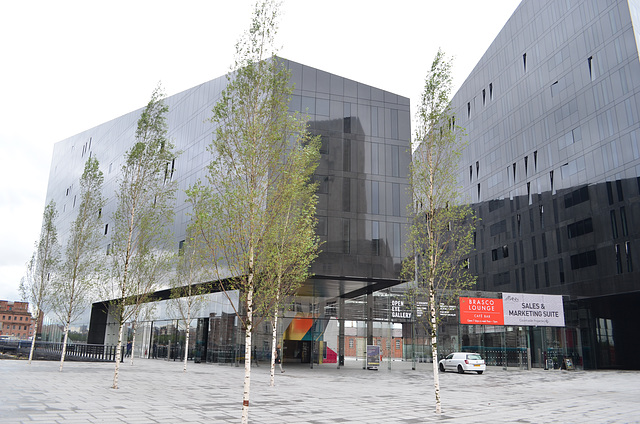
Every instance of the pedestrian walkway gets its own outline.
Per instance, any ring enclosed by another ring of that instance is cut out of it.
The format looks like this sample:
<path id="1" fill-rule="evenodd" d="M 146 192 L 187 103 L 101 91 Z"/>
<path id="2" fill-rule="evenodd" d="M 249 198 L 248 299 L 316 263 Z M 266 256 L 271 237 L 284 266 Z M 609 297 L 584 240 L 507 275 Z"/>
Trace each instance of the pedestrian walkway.
<path id="1" fill-rule="evenodd" d="M 266 363 L 252 369 L 250 423 L 419 423 L 438 422 L 461 423 L 640 423 L 640 372 L 618 371 L 505 370 L 490 366 L 483 375 L 450 373 L 440 374 L 442 415 L 434 414 L 433 376 L 431 364 L 417 364 L 417 370 L 411 370 L 411 363 L 393 361 L 391 371 L 384 362 L 379 371 L 363 370 L 360 363 L 352 362 L 337 370 L 335 364 L 318 366 L 284 364 L 286 373 L 276 373 L 276 387 L 269 387 L 269 370 Z M 243 368 L 227 365 L 189 363 L 185 374 L 181 363 L 137 358 L 134 364 L 122 363 L 118 390 L 111 389 L 114 364 L 66 362 L 61 374 L 57 362 L 0 360 L 0 422 L 4 424 L 23 423 L 239 423 L 241 416 Z"/>

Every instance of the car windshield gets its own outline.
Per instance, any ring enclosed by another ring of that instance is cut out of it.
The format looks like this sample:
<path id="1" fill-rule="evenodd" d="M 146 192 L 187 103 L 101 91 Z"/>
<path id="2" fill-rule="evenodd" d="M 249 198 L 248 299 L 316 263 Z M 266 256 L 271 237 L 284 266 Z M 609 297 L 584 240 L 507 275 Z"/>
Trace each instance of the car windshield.
<path id="1" fill-rule="evenodd" d="M 478 354 L 468 354 L 467 357 L 467 359 L 472 360 L 480 360 L 482 359 L 480 355 Z"/>

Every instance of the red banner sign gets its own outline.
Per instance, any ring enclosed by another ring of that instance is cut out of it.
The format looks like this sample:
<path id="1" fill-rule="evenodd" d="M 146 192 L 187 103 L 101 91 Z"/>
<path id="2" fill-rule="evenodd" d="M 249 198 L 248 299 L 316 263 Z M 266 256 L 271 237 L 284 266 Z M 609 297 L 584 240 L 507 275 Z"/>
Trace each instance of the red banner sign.
<path id="1" fill-rule="evenodd" d="M 501 299 L 479 298 L 474 298 L 460 297 L 460 324 L 467 324 L 492 325 L 504 325 L 503 303 Z"/>

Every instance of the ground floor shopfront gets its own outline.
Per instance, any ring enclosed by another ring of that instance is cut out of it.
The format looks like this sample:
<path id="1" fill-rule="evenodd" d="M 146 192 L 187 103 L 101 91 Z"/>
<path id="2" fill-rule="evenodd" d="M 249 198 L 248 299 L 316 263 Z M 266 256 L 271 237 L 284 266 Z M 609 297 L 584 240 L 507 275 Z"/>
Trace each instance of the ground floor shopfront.
<path id="1" fill-rule="evenodd" d="M 416 317 L 422 312 L 408 308 L 401 285 L 349 298 L 326 298 L 303 296 L 293 298 L 287 309 L 281 312 L 277 330 L 277 343 L 281 345 L 285 362 L 340 367 L 348 360 L 365 361 L 367 345 L 379 345 L 383 361 L 391 366 L 394 361 L 430 362 L 432 358 L 429 333 Z M 480 353 L 489 365 L 524 368 L 560 368 L 568 358 L 575 367 L 587 369 L 605 368 L 615 363 L 615 346 L 611 320 L 595 317 L 586 304 L 564 300 L 565 325 L 561 327 L 460 324 L 459 305 L 441 306 L 438 333 L 439 359 L 452 351 L 475 351 Z M 222 293 L 210 293 L 188 325 L 174 314 L 170 299 L 155 303 L 153 311 L 135 326 L 127 325 L 125 336 L 130 342 L 133 356 L 171 360 L 179 360 L 184 357 L 187 331 L 189 335 L 188 357 L 197 362 L 239 363 L 244 360 L 244 334 L 231 304 L 238 301 L 237 293 L 228 298 Z M 268 360 L 271 354 L 272 330 L 270 319 L 263 319 L 254 329 L 252 356 L 259 362 Z M 105 345 L 117 342 L 117 327 L 108 316 L 103 322 L 103 338 Z M 486 292 L 472 292 L 475 297 L 500 298 L 502 293 Z M 95 322 L 90 330 L 94 338 L 101 323 Z"/>

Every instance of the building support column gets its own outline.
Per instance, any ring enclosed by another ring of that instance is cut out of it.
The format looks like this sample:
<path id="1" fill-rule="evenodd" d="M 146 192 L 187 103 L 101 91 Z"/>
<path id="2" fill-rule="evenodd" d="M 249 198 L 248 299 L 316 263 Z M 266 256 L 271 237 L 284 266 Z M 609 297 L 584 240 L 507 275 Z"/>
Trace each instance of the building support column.
<path id="1" fill-rule="evenodd" d="M 338 306 L 339 310 L 338 311 L 339 334 L 338 339 L 338 363 L 337 367 L 339 368 L 344 365 L 345 347 L 345 324 L 344 315 L 345 299 L 340 296 Z"/>

